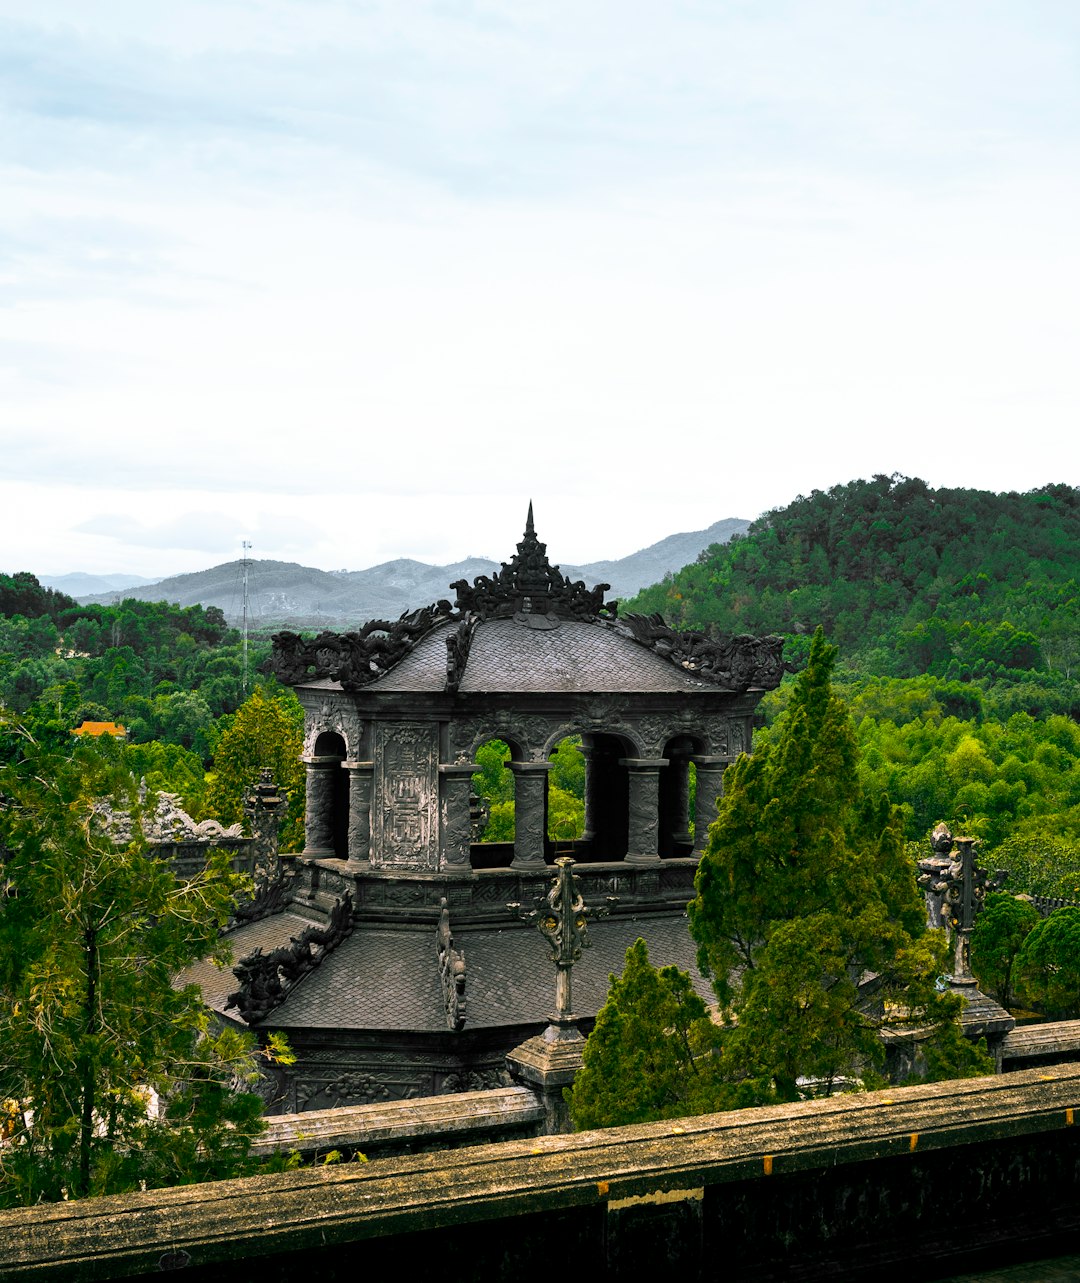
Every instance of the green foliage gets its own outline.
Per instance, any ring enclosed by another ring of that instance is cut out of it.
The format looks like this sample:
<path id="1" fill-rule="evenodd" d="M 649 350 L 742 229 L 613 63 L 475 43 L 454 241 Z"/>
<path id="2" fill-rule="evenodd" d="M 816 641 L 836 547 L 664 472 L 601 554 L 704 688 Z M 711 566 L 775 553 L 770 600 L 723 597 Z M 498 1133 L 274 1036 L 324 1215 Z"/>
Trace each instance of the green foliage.
<path id="1" fill-rule="evenodd" d="M 971 940 L 971 967 L 983 990 L 993 996 L 1007 1008 L 1014 1004 L 1014 983 L 1016 963 L 1027 936 L 1040 921 L 1040 914 L 1031 904 L 1008 894 L 991 893 L 976 921 Z"/>
<path id="2" fill-rule="evenodd" d="M 256 688 L 220 733 L 214 756 L 214 768 L 206 787 L 205 808 L 208 814 L 228 825 L 243 820 L 243 801 L 263 769 L 271 769 L 278 788 L 287 794 L 289 802 L 281 834 L 281 843 L 284 850 L 302 849 L 303 841 L 304 776 L 300 760 L 303 744 L 303 712 L 291 691 L 281 689 L 276 692 L 261 686 Z"/>
<path id="3" fill-rule="evenodd" d="M 716 1054 L 718 1035 L 707 1014 L 705 1005 L 693 989 L 688 975 L 671 965 L 658 970 L 650 964 L 645 942 L 639 938 L 628 950 L 622 977 L 612 975 L 609 993 L 584 1050 L 583 1064 L 572 1088 L 565 1091 L 576 1130 L 620 1125 L 706 1112 L 728 1096 L 726 1085 L 721 1082 Z"/>
<path id="4" fill-rule="evenodd" d="M 569 842 L 581 837 L 584 827 L 584 790 L 585 760 L 577 750 L 581 737 L 572 736 L 561 740 L 551 755 L 552 769 L 548 778 L 548 835 L 554 842 Z M 506 766 L 512 756 L 509 747 L 498 739 L 485 742 L 477 751 L 476 758 L 480 770 L 472 776 L 472 790 L 487 803 L 489 819 L 479 839 L 485 843 L 512 842 L 514 838 L 514 778 Z"/>
<path id="5" fill-rule="evenodd" d="M 991 857 L 993 865 L 1009 870 L 1009 890 L 1017 893 L 1080 900 L 1080 834 L 1066 832 L 1064 817 L 1060 814 L 1047 818 L 1043 817 L 1020 825 L 1009 838 L 993 849 Z M 1080 807 L 1074 807 L 1070 813 L 1080 817 Z"/>
<path id="6" fill-rule="evenodd" d="M 770 1081 L 781 1098 L 795 1098 L 801 1078 L 817 1080 L 828 1090 L 839 1080 L 856 1078 L 881 1060 L 878 1030 L 884 1020 L 918 1020 L 944 1028 L 956 1014 L 936 990 L 935 981 L 944 968 L 944 939 L 925 930 L 925 913 L 904 848 L 899 816 L 886 800 L 866 796 L 858 782 L 856 737 L 847 710 L 829 684 L 836 653 L 818 630 L 786 711 L 752 757 L 743 756 L 727 771 L 724 793 L 697 876 L 689 920 L 702 966 L 734 1025 L 723 1044 L 728 1075 Z M 872 995 L 861 985 L 868 973 L 876 977 Z"/>
<path id="7" fill-rule="evenodd" d="M 233 1172 L 261 1125 L 259 1100 L 238 1090 L 255 1076 L 255 1040 L 231 1031 L 213 1034 L 196 988 L 175 989 L 172 977 L 202 955 L 226 960 L 219 932 L 231 913 L 235 881 L 224 854 L 212 858 L 198 877 L 179 884 L 167 865 L 145 854 L 137 782 L 123 767 L 119 745 L 75 743 L 62 755 L 21 736 L 21 753 L 0 770 L 0 849 L 4 849 L 0 933 L 0 1100 L 13 1101 L 14 1137 L 0 1153 L 0 1203 L 32 1203 Z M 132 817 L 127 834 L 106 829 L 95 805 L 105 797 Z"/>
<path id="8" fill-rule="evenodd" d="M 1017 964 L 1020 973 L 1022 993 L 1038 1009 L 1055 1018 L 1067 1019 L 1080 1017 L 1080 907 L 1064 907 L 1056 910 L 1032 928 L 1024 942 Z"/>
<path id="9" fill-rule="evenodd" d="M 1042 715 L 1080 712 L 1080 581 L 1080 490 L 1052 485 L 1025 494 L 931 489 L 918 479 L 878 476 L 810 494 L 761 517 L 742 538 L 708 549 L 697 562 L 636 596 L 625 608 L 644 612 L 659 611 L 675 626 L 735 633 L 782 633 L 788 637 L 787 657 L 798 662 L 805 656 L 808 632 L 819 623 L 843 649 L 852 673 L 881 678 L 916 678 L 927 674 L 948 687 L 977 684 L 978 698 L 1001 705 L 992 715 L 1007 719 L 1014 711 Z M 969 719 L 977 712 L 961 706 L 940 705 L 947 714 Z"/>

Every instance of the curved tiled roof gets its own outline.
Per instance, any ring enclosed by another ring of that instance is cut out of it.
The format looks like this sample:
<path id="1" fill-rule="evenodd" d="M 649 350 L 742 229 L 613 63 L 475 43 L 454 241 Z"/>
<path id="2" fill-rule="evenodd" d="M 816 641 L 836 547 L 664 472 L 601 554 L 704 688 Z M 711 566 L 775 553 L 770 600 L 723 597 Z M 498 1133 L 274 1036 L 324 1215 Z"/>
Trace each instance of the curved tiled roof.
<path id="1" fill-rule="evenodd" d="M 783 672 L 780 638 L 712 638 L 697 632 L 675 632 L 658 616 L 630 615 L 617 620 L 617 603 L 603 601 L 606 583 L 588 589 L 582 581 L 572 582 L 547 560 L 546 546 L 536 538 L 531 504 L 525 534 L 513 559 L 494 575 L 455 583 L 456 605 L 444 600 L 391 621 L 370 621 L 358 631 L 342 634 L 325 632 L 313 639 L 286 632 L 275 635 L 272 666 L 280 681 L 292 685 L 323 685 L 328 677 L 345 690 L 375 689 L 397 692 L 609 692 L 613 691 L 684 692 L 710 688 L 740 691 L 775 687 Z"/>
<path id="2" fill-rule="evenodd" d="M 435 926 L 427 923 L 402 929 L 357 922 L 350 936 L 322 960 L 260 1024 L 270 1028 L 443 1032 L 447 1027 L 435 947 Z M 466 928 L 455 933 L 454 942 L 465 958 L 468 1029 L 545 1023 L 554 1004 L 556 970 L 543 937 L 530 926 Z M 574 1009 L 579 1018 L 593 1019 L 607 997 L 610 974 L 623 971 L 626 950 L 639 937 L 646 939 L 654 966 L 673 964 L 689 972 L 697 990 L 708 1003 L 714 995 L 699 973 L 685 915 L 643 914 L 613 917 L 589 924 L 590 945 L 573 968 Z M 311 922 L 287 912 L 230 932 L 236 958 L 261 945 L 265 953 L 285 944 Z M 182 975 L 182 983 L 198 983 L 209 1006 L 223 1013 L 228 994 L 239 986 L 230 969 L 200 961 Z M 226 1013 L 234 1020 L 240 1019 L 235 1009 Z"/>
<path id="3" fill-rule="evenodd" d="M 536 629 L 511 617 L 479 621 L 472 638 L 467 664 L 459 688 L 460 693 L 625 692 L 629 691 L 678 692 L 716 689 L 714 685 L 692 676 L 604 623 L 569 620 L 557 620 L 553 627 Z M 403 692 L 442 691 L 446 680 L 446 638 L 455 626 L 448 624 L 433 631 L 385 675 L 369 685 L 366 690 Z"/>

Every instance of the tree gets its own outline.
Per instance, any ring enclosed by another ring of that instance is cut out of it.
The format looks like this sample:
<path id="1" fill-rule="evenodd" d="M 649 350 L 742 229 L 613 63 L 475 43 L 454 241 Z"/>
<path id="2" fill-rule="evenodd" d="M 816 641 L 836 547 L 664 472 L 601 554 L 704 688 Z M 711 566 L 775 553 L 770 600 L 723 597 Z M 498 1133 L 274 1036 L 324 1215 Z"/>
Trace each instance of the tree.
<path id="1" fill-rule="evenodd" d="M 1080 1017 L 1080 907 L 1071 906 L 1058 909 L 1034 927 L 1027 936 L 1018 961 L 1023 995 L 1040 1010 L 1059 1019 Z"/>
<path id="2" fill-rule="evenodd" d="M 19 758 L 0 769 L 0 887 L 0 1100 L 9 1101 L 13 1135 L 0 1153 L 0 1203 L 29 1203 L 231 1173 L 260 1129 L 261 1099 L 232 1089 L 256 1075 L 254 1038 L 228 1030 L 214 1034 L 197 988 L 174 988 L 177 971 L 200 957 L 227 958 L 219 933 L 232 909 L 235 884 L 226 853 L 211 857 L 204 872 L 183 884 L 143 848 L 138 785 L 121 765 L 119 745 L 77 743 L 63 755 L 26 740 Z M 113 825 L 101 810 L 102 798 L 128 818 Z"/>
<path id="3" fill-rule="evenodd" d="M 220 734 L 214 754 L 214 769 L 207 786 L 205 805 L 208 815 L 227 825 L 242 821 L 244 800 L 263 769 L 271 769 L 276 785 L 290 798 L 281 835 L 282 847 L 287 850 L 299 849 L 303 844 L 304 776 L 300 759 L 303 746 L 303 713 L 294 695 L 289 691 L 274 693 L 259 685 L 252 693 Z"/>
<path id="4" fill-rule="evenodd" d="M 1038 911 L 1028 902 L 1006 893 L 994 893 L 989 896 L 976 921 L 971 940 L 971 969 L 981 984 L 1007 1008 L 1013 1006 L 1016 963 L 1028 934 L 1041 920 Z"/>
<path id="5" fill-rule="evenodd" d="M 826 1092 L 839 1080 L 872 1071 L 884 1058 L 878 1030 L 885 1021 L 918 1019 L 945 1028 L 956 1015 L 956 1002 L 937 992 L 935 980 L 945 969 L 945 941 L 926 929 L 924 908 L 903 846 L 900 816 L 887 800 L 865 797 L 858 781 L 856 737 L 846 708 L 829 685 L 836 654 L 818 629 L 786 712 L 753 757 L 742 756 L 727 772 L 724 793 L 697 876 L 689 919 L 702 971 L 709 975 L 732 1027 L 724 1042 L 724 1058 L 730 1075 L 770 1081 L 781 1098 L 795 1099 L 802 1079 L 822 1080 Z"/>
<path id="6" fill-rule="evenodd" d="M 683 1116 L 717 1108 L 723 1087 L 715 1054 L 717 1035 L 701 998 L 694 992 L 688 974 L 671 965 L 658 970 L 650 964 L 645 940 L 639 939 L 627 950 L 625 968 L 621 977 L 612 974 L 609 993 L 584 1050 L 583 1063 L 567 1096 L 574 1125 L 578 1130 Z"/>

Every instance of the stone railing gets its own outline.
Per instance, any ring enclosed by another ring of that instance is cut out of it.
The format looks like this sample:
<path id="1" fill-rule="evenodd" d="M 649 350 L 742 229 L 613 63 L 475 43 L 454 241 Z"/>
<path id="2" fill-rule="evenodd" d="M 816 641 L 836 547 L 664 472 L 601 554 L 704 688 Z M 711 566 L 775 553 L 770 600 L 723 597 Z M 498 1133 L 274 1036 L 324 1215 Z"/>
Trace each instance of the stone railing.
<path id="1" fill-rule="evenodd" d="M 341 1278 L 359 1268 L 404 1278 L 429 1274 L 435 1262 L 451 1263 L 455 1276 L 510 1280 L 535 1277 L 569 1261 L 578 1278 L 721 1278 L 729 1280 L 916 1278 L 1035 1257 L 1080 1241 L 1080 1206 L 1074 1192 L 1080 1160 L 1080 1066 L 956 1082 L 925 1085 L 566 1136 L 545 1136 L 424 1154 L 0 1212 L 0 1277 L 82 1280 L 157 1277 L 161 1270 L 190 1266 L 192 1278 L 282 1279 L 310 1274 Z"/>

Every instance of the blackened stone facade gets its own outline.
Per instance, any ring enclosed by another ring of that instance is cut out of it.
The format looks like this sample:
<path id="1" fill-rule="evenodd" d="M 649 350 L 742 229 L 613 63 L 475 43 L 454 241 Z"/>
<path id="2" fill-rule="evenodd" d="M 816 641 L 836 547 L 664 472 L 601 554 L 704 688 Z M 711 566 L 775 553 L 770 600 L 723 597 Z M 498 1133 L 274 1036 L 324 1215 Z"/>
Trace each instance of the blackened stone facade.
<path id="1" fill-rule="evenodd" d="M 532 903 L 548 889 L 555 851 L 546 823 L 550 754 L 566 736 L 579 736 L 585 763 L 585 833 L 558 851 L 572 856 L 585 898 L 614 899 L 612 914 L 592 928 L 593 945 L 574 970 L 576 1012 L 587 1026 L 604 1000 L 610 972 L 621 970 L 626 948 L 643 935 L 655 963 L 694 969 L 684 910 L 727 765 L 750 746 L 754 713 L 761 696 L 783 675 L 779 638 L 708 638 L 671 631 L 658 617 L 621 617 L 602 592 L 565 579 L 535 535 L 531 507 L 524 537 L 497 575 L 451 585 L 458 595 L 393 622 L 377 621 L 352 634 L 275 638 L 275 671 L 295 688 L 306 714 L 307 813 L 305 850 L 297 860 L 287 909 L 235 931 L 236 957 L 262 950 L 253 970 L 270 979 L 274 1002 L 253 1024 L 286 1031 L 300 1060 L 284 1086 L 285 1109 L 321 1108 L 501 1085 L 505 1052 L 544 1027 L 554 996 L 554 970 L 536 933 L 513 918 L 506 905 Z M 471 782 L 479 746 L 494 738 L 510 745 L 516 825 L 513 845 L 475 844 Z M 245 1007 L 234 978 L 203 966 L 196 975 L 214 1006 L 231 1020 Z M 352 930 L 323 951 L 316 935 L 348 895 Z M 688 808 L 691 767 L 696 776 L 697 837 L 691 836 Z M 447 934 L 453 937 L 453 984 L 446 982 Z"/>

